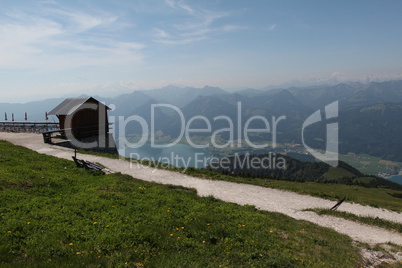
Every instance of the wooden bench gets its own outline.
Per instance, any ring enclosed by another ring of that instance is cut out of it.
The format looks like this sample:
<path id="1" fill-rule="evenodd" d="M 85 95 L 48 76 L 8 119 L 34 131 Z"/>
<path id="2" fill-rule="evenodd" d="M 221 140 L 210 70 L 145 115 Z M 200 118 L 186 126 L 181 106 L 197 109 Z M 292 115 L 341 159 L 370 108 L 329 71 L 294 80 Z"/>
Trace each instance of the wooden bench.
<path id="1" fill-rule="evenodd" d="M 60 135 L 64 135 L 62 134 L 66 131 L 64 129 L 60 129 L 58 130 L 42 132 L 43 137 L 44 141 L 44 143 L 48 143 L 48 144 L 52 143 L 52 134 L 55 133 L 60 133 Z"/>
<path id="2" fill-rule="evenodd" d="M 72 156 L 73 159 L 77 166 L 77 167 L 82 168 L 84 168 L 88 170 L 101 171 L 106 167 L 104 167 L 102 166 L 92 162 L 79 159 L 78 159 L 74 156 Z"/>

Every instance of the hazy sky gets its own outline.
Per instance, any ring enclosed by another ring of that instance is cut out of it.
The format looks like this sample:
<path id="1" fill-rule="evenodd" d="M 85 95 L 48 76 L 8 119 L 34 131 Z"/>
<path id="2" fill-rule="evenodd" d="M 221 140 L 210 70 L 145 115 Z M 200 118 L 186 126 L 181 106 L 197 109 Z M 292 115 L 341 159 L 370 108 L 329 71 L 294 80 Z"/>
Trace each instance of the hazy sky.
<path id="1" fill-rule="evenodd" d="M 253 87 L 260 88 L 295 80 L 313 83 L 323 82 L 333 79 L 343 80 L 390 79 L 402 78 L 402 1 L 339 0 L 335 1 L 309 0 L 286 1 L 264 0 L 141 0 L 79 0 L 52 1 L 0 0 L 0 102 L 33 100 L 64 95 L 114 95 L 138 89 L 159 88 L 169 84 L 199 87 L 206 85 L 218 86 L 224 89 Z"/>

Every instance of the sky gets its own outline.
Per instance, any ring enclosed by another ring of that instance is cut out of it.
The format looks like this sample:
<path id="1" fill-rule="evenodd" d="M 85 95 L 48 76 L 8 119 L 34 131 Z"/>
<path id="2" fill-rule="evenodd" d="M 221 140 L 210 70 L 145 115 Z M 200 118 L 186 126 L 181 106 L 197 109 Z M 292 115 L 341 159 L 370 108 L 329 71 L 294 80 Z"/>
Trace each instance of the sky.
<path id="1" fill-rule="evenodd" d="M 113 96 L 141 89 L 161 88 L 168 85 L 200 87 L 207 85 L 229 90 L 248 88 L 263 88 L 271 85 L 296 84 L 315 84 L 333 82 L 402 79 L 402 1 L 342 0 L 335 1 L 307 0 L 288 1 L 272 0 L 82 0 L 0 0 L 0 102 L 23 102 L 55 97 L 87 95 Z"/>

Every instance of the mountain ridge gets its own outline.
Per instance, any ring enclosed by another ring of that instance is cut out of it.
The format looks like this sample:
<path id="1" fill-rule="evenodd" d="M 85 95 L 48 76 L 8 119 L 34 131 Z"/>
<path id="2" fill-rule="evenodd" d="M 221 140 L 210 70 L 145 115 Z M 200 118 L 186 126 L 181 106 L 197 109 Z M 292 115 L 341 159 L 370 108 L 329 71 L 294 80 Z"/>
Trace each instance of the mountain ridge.
<path id="1" fill-rule="evenodd" d="M 203 88 L 181 87 L 172 86 L 148 91 L 136 91 L 113 98 L 102 98 L 98 99 L 115 108 L 110 112 L 110 116 L 122 116 L 127 117 L 135 114 L 144 116 L 149 126 L 150 104 L 164 103 L 176 106 L 188 121 L 192 116 L 202 115 L 212 122 L 216 116 L 225 115 L 236 121 L 238 107 L 236 103 L 241 102 L 241 118 L 243 123 L 252 116 L 258 116 L 268 118 L 285 116 L 287 120 L 282 120 L 279 124 L 278 142 L 291 143 L 301 143 L 301 130 L 303 123 L 309 115 L 334 101 L 339 101 L 339 127 L 340 153 L 368 153 L 389 160 L 402 161 L 402 157 L 397 148 L 402 148 L 402 142 L 399 138 L 402 124 L 402 108 L 398 105 L 402 103 L 402 80 L 374 82 L 368 84 L 356 83 L 341 83 L 333 86 L 294 88 L 263 91 L 259 92 L 252 90 L 252 94 L 229 93 L 219 88 L 207 86 Z M 24 113 L 28 112 L 29 121 L 44 121 L 45 112 L 50 110 L 64 99 L 56 99 L 32 102 L 27 104 L 0 104 L 0 113 L 7 113 L 10 119 L 12 112 L 17 116 L 16 120 L 21 120 Z M 174 138 L 180 133 L 177 112 L 168 108 L 162 108 L 157 115 L 161 132 Z M 317 149 L 325 149 L 325 136 L 326 122 L 324 120 L 306 128 L 305 138 L 312 138 L 306 142 Z M 269 134 L 262 133 L 254 137 L 256 141 L 265 141 L 271 138 Z M 214 129 L 228 127 L 223 120 L 216 120 Z M 262 121 L 255 120 L 250 126 L 260 128 L 265 126 Z M 193 127 L 205 127 L 200 120 L 195 120 Z M 156 99 L 151 95 L 157 95 Z"/>

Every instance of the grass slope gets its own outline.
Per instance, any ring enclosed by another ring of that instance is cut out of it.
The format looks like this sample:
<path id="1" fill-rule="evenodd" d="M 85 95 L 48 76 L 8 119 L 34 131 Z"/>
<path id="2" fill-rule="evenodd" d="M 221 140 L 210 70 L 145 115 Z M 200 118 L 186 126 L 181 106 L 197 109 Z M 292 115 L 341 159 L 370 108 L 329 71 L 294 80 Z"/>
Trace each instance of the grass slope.
<path id="1" fill-rule="evenodd" d="M 250 206 L 243 206 L 222 202 L 210 197 L 202 198 L 197 196 L 194 190 L 145 182 L 120 174 L 104 175 L 76 168 L 73 162 L 43 155 L 0 140 L 0 265 L 8 267 L 24 266 L 33 267 L 236 267 L 296 267 L 354 267 L 360 264 L 359 254 L 349 238 L 334 231 L 276 213 L 261 212 Z"/>

